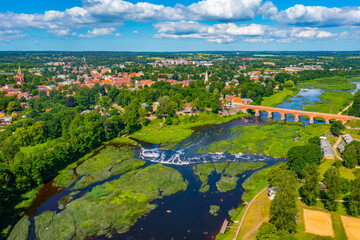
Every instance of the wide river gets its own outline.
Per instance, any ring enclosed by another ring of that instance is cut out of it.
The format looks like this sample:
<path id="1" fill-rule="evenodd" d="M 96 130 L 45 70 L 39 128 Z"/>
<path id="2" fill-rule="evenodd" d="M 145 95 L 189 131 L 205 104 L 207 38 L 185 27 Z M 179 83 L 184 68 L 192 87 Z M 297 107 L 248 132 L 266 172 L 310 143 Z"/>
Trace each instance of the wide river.
<path id="1" fill-rule="evenodd" d="M 263 124 L 268 116 L 263 112 L 260 118 L 252 117 L 234 120 L 230 122 L 218 125 L 213 125 L 196 128 L 191 137 L 185 140 L 175 150 L 161 150 L 157 145 L 141 142 L 142 148 L 137 151 L 137 157 L 148 161 L 147 165 L 159 162 L 170 166 L 178 170 L 188 182 L 187 190 L 154 202 L 159 206 L 140 220 L 126 234 L 119 234 L 113 233 L 113 239 L 134 239 L 138 240 L 145 239 L 215 239 L 216 234 L 218 233 L 225 218 L 228 218 L 228 211 L 239 206 L 243 192 L 242 184 L 246 178 L 251 175 L 253 171 L 246 172 L 239 180 L 236 189 L 225 193 L 218 193 L 215 183 L 220 179 L 220 175 L 213 173 L 209 178 L 210 192 L 203 194 L 198 192 L 201 183 L 191 168 L 197 163 L 224 161 L 263 161 L 271 165 L 283 160 L 265 156 L 242 153 L 232 155 L 228 153 L 208 154 L 199 154 L 198 149 L 209 145 L 210 143 L 235 137 L 231 132 L 231 127 Z M 58 200 L 76 191 L 71 188 L 66 188 L 59 190 L 53 187 L 48 182 L 40 191 L 36 200 L 27 212 L 31 222 L 29 240 L 36 239 L 34 227 L 34 217 L 46 211 L 58 211 Z M 316 89 L 302 89 L 298 94 L 278 106 L 282 108 L 299 109 L 306 104 L 310 104 L 316 101 L 320 101 L 319 96 L 322 90 Z M 216 217 L 209 214 L 210 205 L 217 205 L 221 207 L 219 213 Z M 96 186 L 105 182 L 101 182 L 87 187 L 81 191 L 81 196 Z M 104 239 L 105 235 L 97 237 L 91 237 L 88 239 Z M 274 113 L 274 119 L 280 120 L 279 114 Z M 115 176 L 105 181 L 116 180 L 120 176 Z M 309 120 L 300 119 L 307 125 Z M 357 83 L 357 88 L 354 92 L 360 88 L 360 84 Z M 288 120 L 293 121 L 289 115 Z"/>

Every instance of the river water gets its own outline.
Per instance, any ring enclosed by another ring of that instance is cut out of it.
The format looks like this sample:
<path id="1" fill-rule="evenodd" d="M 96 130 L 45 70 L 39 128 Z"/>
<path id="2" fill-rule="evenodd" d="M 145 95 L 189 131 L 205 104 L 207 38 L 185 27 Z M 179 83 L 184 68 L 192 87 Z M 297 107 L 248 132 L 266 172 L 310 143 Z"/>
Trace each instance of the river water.
<path id="1" fill-rule="evenodd" d="M 199 154 L 198 149 L 209 145 L 210 143 L 235 137 L 231 132 L 231 127 L 263 124 L 267 118 L 267 113 L 262 113 L 260 118 L 252 117 L 234 120 L 227 123 L 196 128 L 192 136 L 185 140 L 175 150 L 161 150 L 158 145 L 141 142 L 142 148 L 137 150 L 136 157 L 147 161 L 146 166 L 155 163 L 162 163 L 178 170 L 188 182 L 187 190 L 154 202 L 159 206 L 140 220 L 125 234 L 112 233 L 113 239 L 134 239 L 139 240 L 144 239 L 214 239 L 216 234 L 218 233 L 225 218 L 228 218 L 228 211 L 239 206 L 243 192 L 242 184 L 246 178 L 251 175 L 253 171 L 246 172 L 239 180 L 236 189 L 225 193 L 218 193 L 215 183 L 220 179 L 220 175 L 215 173 L 209 176 L 210 191 L 204 194 L 197 192 L 202 184 L 193 171 L 194 164 L 199 163 L 225 161 L 263 161 L 271 165 L 283 160 L 260 155 L 251 155 L 246 153 L 232 154 L 226 153 L 206 154 Z M 34 203 L 26 212 L 31 222 L 29 240 L 36 239 L 34 227 L 34 217 L 46 211 L 59 211 L 58 204 L 59 200 L 75 191 L 71 188 L 55 189 L 50 182 L 43 187 Z M 299 93 L 278 106 L 279 108 L 300 109 L 305 105 L 320 101 L 319 95 L 323 92 L 318 89 L 302 89 Z M 217 217 L 209 214 L 210 205 L 219 205 L 220 210 Z M 105 181 L 89 186 L 82 190 L 78 197 L 82 196 L 88 192 L 95 186 L 105 182 Z M 274 113 L 274 120 L 280 120 L 280 114 Z M 105 239 L 104 235 L 88 239 Z M 287 116 L 287 121 L 295 121 L 291 116 Z M 308 124 L 308 120 L 301 118 L 302 123 Z M 120 177 L 120 175 L 106 180 L 110 181 Z M 356 83 L 357 87 L 354 93 L 360 88 L 360 83 Z"/>

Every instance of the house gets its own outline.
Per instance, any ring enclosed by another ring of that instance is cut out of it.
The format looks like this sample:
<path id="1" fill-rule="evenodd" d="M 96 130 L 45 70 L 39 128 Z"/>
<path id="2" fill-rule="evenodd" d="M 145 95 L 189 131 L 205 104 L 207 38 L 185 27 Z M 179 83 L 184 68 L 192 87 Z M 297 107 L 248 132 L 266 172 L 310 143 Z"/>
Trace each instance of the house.
<path id="1" fill-rule="evenodd" d="M 13 118 L 14 117 L 9 116 L 11 117 L 1 117 L 0 120 L 0 126 L 6 126 L 10 124 L 12 122 Z"/>
<path id="2" fill-rule="evenodd" d="M 330 142 L 325 138 L 327 137 L 320 137 L 320 146 L 324 156 L 324 158 L 329 159 L 334 159 L 334 154 L 332 150 L 332 148 Z"/>
<path id="3" fill-rule="evenodd" d="M 343 153 L 345 150 L 345 146 L 344 142 L 341 142 L 338 146 L 337 148 L 340 154 L 344 154 Z"/>
<path id="4" fill-rule="evenodd" d="M 353 140 L 353 137 L 349 134 L 347 134 L 343 136 L 343 140 L 344 140 L 346 144 L 350 144 Z"/>
<path id="5" fill-rule="evenodd" d="M 192 107 L 191 103 L 185 103 L 184 105 L 183 112 L 186 113 L 192 113 Z"/>
<path id="6" fill-rule="evenodd" d="M 272 200 L 275 198 L 276 193 L 276 189 L 273 187 L 270 186 L 266 189 L 268 189 L 268 195 L 271 201 Z"/>
<path id="7" fill-rule="evenodd" d="M 243 98 L 245 99 L 243 99 L 239 97 L 234 97 L 232 101 L 232 105 L 237 105 L 248 104 L 252 102 L 254 101 L 251 99 L 246 98 L 248 99 Z"/>

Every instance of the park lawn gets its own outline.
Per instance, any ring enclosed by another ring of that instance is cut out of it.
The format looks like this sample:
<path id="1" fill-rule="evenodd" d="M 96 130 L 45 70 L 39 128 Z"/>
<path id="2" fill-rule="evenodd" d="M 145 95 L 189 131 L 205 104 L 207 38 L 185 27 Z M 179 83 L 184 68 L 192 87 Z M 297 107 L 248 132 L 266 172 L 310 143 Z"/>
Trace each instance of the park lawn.
<path id="1" fill-rule="evenodd" d="M 323 179 L 323 176 L 326 171 L 327 170 L 332 167 L 336 159 L 324 159 L 320 164 L 319 168 L 320 178 Z M 355 175 L 354 174 L 355 168 L 353 169 L 349 169 L 345 167 L 342 167 L 338 170 L 340 170 L 340 176 L 345 178 L 349 180 L 353 180 L 355 179 Z"/>
<path id="2" fill-rule="evenodd" d="M 242 196 L 242 200 L 245 202 L 250 202 L 256 194 L 269 185 L 268 181 L 267 180 L 267 176 L 270 171 L 272 167 L 268 167 L 257 171 L 253 173 L 250 177 L 246 179 L 242 185 L 245 190 L 245 191 Z"/>
<path id="3" fill-rule="evenodd" d="M 264 97 L 262 102 L 261 103 L 262 106 L 272 107 L 276 107 L 278 105 L 282 103 L 287 99 L 296 95 L 299 91 L 299 89 L 295 89 L 297 90 L 295 91 L 291 89 L 285 89 L 283 90 L 278 92 L 268 97 Z"/>
<path id="4" fill-rule="evenodd" d="M 323 202 L 319 201 L 317 201 L 316 205 L 311 207 L 307 206 L 302 202 L 299 199 L 297 202 L 299 213 L 298 221 L 297 232 L 295 235 L 296 238 L 300 240 L 305 240 L 312 239 L 317 236 L 316 235 L 308 233 L 305 232 L 305 228 L 303 216 L 303 209 L 310 209 L 316 211 L 320 211 L 328 213 L 332 214 L 331 215 L 331 217 L 334 234 L 334 240 L 340 240 L 347 239 L 346 235 L 341 219 L 340 215 L 346 215 L 346 210 L 343 205 L 344 204 L 339 203 L 338 206 L 338 210 L 335 212 L 331 212 L 325 209 L 324 204 Z"/>
<path id="5" fill-rule="evenodd" d="M 268 221 L 269 217 L 271 201 L 268 196 L 266 189 L 265 191 L 260 194 L 254 201 L 254 202 L 250 207 L 245 217 L 238 236 L 237 239 L 255 239 L 258 229 L 263 222 Z"/>
<path id="6" fill-rule="evenodd" d="M 152 143 L 156 144 L 171 143 L 176 143 L 186 139 L 194 132 L 193 128 L 206 125 L 215 124 L 219 124 L 231 121 L 238 118 L 246 116 L 247 115 L 243 113 L 232 115 L 226 116 L 222 116 L 209 112 L 201 112 L 198 116 L 194 116 L 191 120 L 189 115 L 179 115 L 180 123 L 176 125 L 165 126 L 161 128 L 150 130 L 143 129 L 131 135 L 131 137 L 138 140 Z"/>
<path id="7" fill-rule="evenodd" d="M 353 95 L 349 92 L 343 91 L 333 91 L 331 92 L 326 92 L 322 93 L 319 97 L 321 100 L 320 102 L 316 102 L 310 105 L 308 105 L 304 106 L 304 110 L 307 111 L 318 112 L 336 114 L 340 112 L 347 106 L 351 103 L 353 99 Z"/>
<path id="8" fill-rule="evenodd" d="M 350 90 L 352 90 L 356 88 L 356 84 L 352 84 L 353 80 L 343 77 L 333 77 L 329 78 L 323 78 L 308 80 L 306 81 L 298 82 L 298 87 L 303 88 L 311 87 L 315 88 L 319 88 L 326 91 Z"/>

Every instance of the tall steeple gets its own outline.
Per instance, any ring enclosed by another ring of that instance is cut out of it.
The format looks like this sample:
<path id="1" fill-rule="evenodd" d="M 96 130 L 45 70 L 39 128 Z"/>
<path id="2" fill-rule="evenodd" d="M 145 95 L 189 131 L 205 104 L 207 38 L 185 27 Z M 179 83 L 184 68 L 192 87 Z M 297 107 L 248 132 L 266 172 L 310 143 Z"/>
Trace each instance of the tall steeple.
<path id="1" fill-rule="evenodd" d="M 208 81 L 208 71 L 206 71 L 205 78 L 205 83 L 209 82 Z"/>

